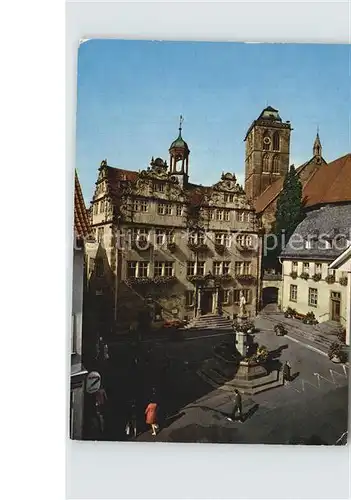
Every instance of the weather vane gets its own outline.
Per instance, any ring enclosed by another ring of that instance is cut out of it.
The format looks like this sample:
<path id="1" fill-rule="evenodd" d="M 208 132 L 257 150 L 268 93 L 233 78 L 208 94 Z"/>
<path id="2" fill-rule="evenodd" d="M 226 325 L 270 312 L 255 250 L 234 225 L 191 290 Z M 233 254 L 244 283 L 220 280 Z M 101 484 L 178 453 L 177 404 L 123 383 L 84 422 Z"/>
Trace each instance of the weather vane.
<path id="1" fill-rule="evenodd" d="M 182 124 L 184 120 L 182 115 L 180 115 L 180 119 L 179 128 L 180 132 L 182 129 Z"/>

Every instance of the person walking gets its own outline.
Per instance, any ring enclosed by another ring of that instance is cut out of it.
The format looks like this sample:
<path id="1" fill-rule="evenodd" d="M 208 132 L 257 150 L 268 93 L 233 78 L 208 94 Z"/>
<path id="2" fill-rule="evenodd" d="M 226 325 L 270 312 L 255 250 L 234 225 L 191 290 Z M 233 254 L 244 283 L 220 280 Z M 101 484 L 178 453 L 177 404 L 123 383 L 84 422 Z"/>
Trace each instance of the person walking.
<path id="1" fill-rule="evenodd" d="M 154 435 L 155 437 L 159 428 L 157 421 L 157 417 L 158 407 L 157 403 L 155 401 L 155 393 L 153 390 L 153 397 L 149 404 L 147 406 L 145 410 L 146 420 L 146 424 L 150 425 L 151 427 L 153 437 Z"/>
<path id="2" fill-rule="evenodd" d="M 283 379 L 285 385 L 285 382 L 291 381 L 291 366 L 289 362 L 287 361 L 286 360 L 283 366 Z"/>
<path id="3" fill-rule="evenodd" d="M 232 415 L 231 417 L 227 417 L 227 420 L 232 421 L 234 421 L 236 418 L 236 414 L 237 410 L 239 413 L 239 417 L 241 422 L 243 421 L 242 406 L 242 399 L 241 395 L 237 389 L 235 389 L 234 392 L 235 395 L 234 400 L 234 406 L 233 410 Z"/>

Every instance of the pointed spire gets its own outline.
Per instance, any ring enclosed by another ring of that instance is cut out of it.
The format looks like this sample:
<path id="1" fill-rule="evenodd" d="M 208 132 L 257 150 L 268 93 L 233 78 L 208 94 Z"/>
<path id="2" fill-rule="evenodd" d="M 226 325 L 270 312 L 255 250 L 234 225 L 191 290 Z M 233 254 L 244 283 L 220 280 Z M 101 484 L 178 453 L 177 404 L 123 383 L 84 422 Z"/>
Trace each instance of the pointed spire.
<path id="1" fill-rule="evenodd" d="M 319 157 L 323 156 L 322 155 L 322 147 L 319 135 L 319 126 L 317 126 L 317 131 L 316 136 L 313 147 L 313 155 Z"/>
<path id="2" fill-rule="evenodd" d="M 181 138 L 182 125 L 184 120 L 182 115 L 180 115 L 179 128 L 179 138 Z"/>

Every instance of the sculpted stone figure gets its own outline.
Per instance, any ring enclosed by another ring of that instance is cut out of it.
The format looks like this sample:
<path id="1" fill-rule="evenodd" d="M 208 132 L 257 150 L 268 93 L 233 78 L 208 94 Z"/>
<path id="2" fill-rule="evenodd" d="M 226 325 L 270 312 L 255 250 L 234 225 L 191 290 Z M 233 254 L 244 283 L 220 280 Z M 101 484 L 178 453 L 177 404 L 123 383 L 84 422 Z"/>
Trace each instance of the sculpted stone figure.
<path id="1" fill-rule="evenodd" d="M 239 306 L 240 310 L 239 315 L 242 317 L 246 315 L 246 300 L 244 295 L 242 291 L 240 293 L 240 299 Z"/>

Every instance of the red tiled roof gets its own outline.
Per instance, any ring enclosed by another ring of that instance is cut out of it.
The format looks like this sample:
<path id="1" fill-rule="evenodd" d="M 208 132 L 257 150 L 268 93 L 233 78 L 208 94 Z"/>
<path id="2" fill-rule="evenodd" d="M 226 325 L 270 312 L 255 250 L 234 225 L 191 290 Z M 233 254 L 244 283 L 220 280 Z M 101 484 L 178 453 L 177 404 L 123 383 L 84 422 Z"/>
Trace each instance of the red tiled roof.
<path id="1" fill-rule="evenodd" d="M 305 206 L 309 207 L 315 205 L 330 203 L 345 202 L 351 202 L 351 153 L 339 158 L 328 164 L 322 165 L 320 169 L 316 170 L 303 191 Z"/>
<path id="2" fill-rule="evenodd" d="M 284 178 L 280 178 L 269 186 L 266 189 L 254 202 L 254 207 L 257 213 L 261 213 L 266 209 L 268 205 L 276 199 L 282 191 L 284 182 Z M 297 168 L 296 172 L 299 176 L 309 164 L 314 161 L 314 156 L 312 158 Z M 313 177 L 312 173 L 303 186 L 303 191 L 305 188 Z"/>
<path id="3" fill-rule="evenodd" d="M 84 201 L 81 188 L 76 170 L 75 172 L 75 181 L 74 204 L 74 230 L 78 237 L 82 238 L 88 235 L 90 231 L 90 227 L 88 213 Z"/>

